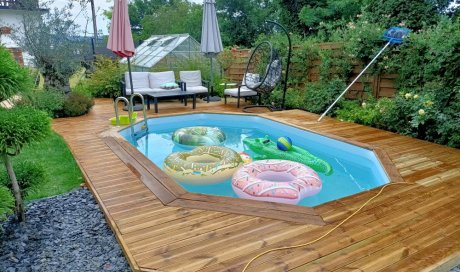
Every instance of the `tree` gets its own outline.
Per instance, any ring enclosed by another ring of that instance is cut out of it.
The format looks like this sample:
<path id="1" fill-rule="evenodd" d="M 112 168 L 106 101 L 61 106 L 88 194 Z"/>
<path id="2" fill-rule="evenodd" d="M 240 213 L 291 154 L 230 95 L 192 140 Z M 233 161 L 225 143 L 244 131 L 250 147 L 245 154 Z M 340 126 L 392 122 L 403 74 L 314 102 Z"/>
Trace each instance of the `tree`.
<path id="1" fill-rule="evenodd" d="M 188 33 L 197 40 L 200 40 L 201 36 L 202 12 L 202 6 L 197 4 L 182 0 L 175 1 L 167 5 L 163 5 L 154 12 L 144 17 L 141 22 L 142 30 L 140 34 L 140 39 L 147 39 L 152 35 Z"/>
<path id="2" fill-rule="evenodd" d="M 28 70 L 20 66 L 12 57 L 10 52 L 5 48 L 0 45 L 0 101 L 3 101 L 20 92 L 27 92 L 32 88 L 33 84 L 32 79 L 29 74 Z"/>
<path id="3" fill-rule="evenodd" d="M 308 27 L 301 21 L 299 17 L 299 13 L 301 9 L 305 7 L 314 8 L 319 6 L 325 1 L 317 0 L 278 0 L 277 4 L 280 12 L 280 22 L 285 25 L 286 25 L 289 31 L 301 34 L 305 34 L 308 33 Z"/>
<path id="4" fill-rule="evenodd" d="M 32 8 L 25 8 L 23 17 L 21 22 L 21 26 L 17 28 L 13 37 L 20 46 L 34 57 L 33 61 L 35 65 L 41 72 L 45 79 L 45 85 L 64 90 L 66 92 L 70 91 L 69 82 L 69 78 L 79 69 L 84 59 L 83 48 L 83 44 L 78 39 L 77 26 L 73 20 L 74 16 L 70 13 L 69 8 L 65 7 L 61 9 L 54 9 L 44 15 L 42 11 Z M 32 6 L 34 1 L 30 0 L 22 2 L 26 5 L 30 2 Z"/>
<path id="5" fill-rule="evenodd" d="M 366 19 L 372 22 L 378 23 L 385 27 L 396 25 L 402 23 L 413 31 L 421 30 L 425 26 L 435 25 L 440 19 L 441 14 L 447 11 L 447 7 L 450 1 L 446 0 L 414 0 L 410 1 L 402 0 L 389 0 L 385 1 L 365 0 L 364 14 L 366 15 Z"/>
<path id="6" fill-rule="evenodd" d="M 362 5 L 362 1 L 358 0 L 327 0 L 317 4 L 315 7 L 310 6 L 310 5 L 302 7 L 298 15 L 300 22 L 302 22 L 306 28 L 305 30 L 310 33 L 315 32 L 320 24 L 321 23 L 327 22 L 334 25 L 333 28 L 336 28 L 344 25 L 348 22 L 355 20 L 356 15 L 360 13 Z"/>
<path id="7" fill-rule="evenodd" d="M 257 36 L 263 32 L 264 20 L 277 20 L 278 14 L 276 11 L 276 6 L 273 0 L 236 0 L 232 1 L 218 0 L 216 2 L 217 15 L 221 32 L 222 39 L 224 46 L 240 45 L 250 47 L 257 37 Z"/>
<path id="8" fill-rule="evenodd" d="M 24 221 L 25 219 L 24 206 L 19 185 L 13 167 L 11 157 L 19 154 L 23 147 L 31 142 L 39 140 L 48 134 L 50 130 L 50 122 L 46 113 L 29 107 L 15 107 L 11 109 L 6 109 L 0 108 L 0 155 L 2 158 L 11 182 L 16 203 L 16 213 L 18 221 Z"/>

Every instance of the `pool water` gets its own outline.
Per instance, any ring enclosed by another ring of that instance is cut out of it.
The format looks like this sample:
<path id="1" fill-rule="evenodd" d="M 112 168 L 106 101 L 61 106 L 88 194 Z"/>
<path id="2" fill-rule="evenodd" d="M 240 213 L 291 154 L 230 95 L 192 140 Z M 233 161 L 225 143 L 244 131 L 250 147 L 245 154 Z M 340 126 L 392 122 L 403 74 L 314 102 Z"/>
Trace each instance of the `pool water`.
<path id="1" fill-rule="evenodd" d="M 353 145 L 260 117 L 250 115 L 208 114 L 193 114 L 154 118 L 148 120 L 149 134 L 139 138 L 132 138 L 129 128 L 122 130 L 120 134 L 159 167 L 163 170 L 163 162 L 167 156 L 174 152 L 181 151 L 190 151 L 190 149 L 174 143 L 171 138 L 174 131 L 180 128 L 194 126 L 208 126 L 220 128 L 226 134 L 226 139 L 223 145 L 238 152 L 245 152 L 252 156 L 256 154 L 244 146 L 243 141 L 246 137 L 257 138 L 268 136 L 274 141 L 282 136 L 289 136 L 295 145 L 305 149 L 314 155 L 328 162 L 332 167 L 334 171 L 332 175 L 328 176 L 318 172 L 323 184 L 321 192 L 313 196 L 308 197 L 301 201 L 297 205 L 310 207 L 341 198 L 378 187 L 390 181 L 379 161 L 372 151 Z M 238 198 L 231 186 L 231 179 L 219 183 L 210 185 L 194 185 L 178 182 L 184 189 L 190 192 Z M 135 126 L 135 131 L 139 130 L 141 123 Z"/>

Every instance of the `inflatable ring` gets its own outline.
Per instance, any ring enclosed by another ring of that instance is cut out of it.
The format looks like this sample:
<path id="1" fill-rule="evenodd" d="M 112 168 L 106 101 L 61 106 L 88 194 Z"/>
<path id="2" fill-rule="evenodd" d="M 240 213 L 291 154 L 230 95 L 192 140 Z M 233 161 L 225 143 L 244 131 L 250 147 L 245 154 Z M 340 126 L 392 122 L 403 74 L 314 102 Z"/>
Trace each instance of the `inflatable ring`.
<path id="1" fill-rule="evenodd" d="M 176 180 L 179 181 L 192 184 L 210 184 L 217 183 L 230 178 L 237 169 L 242 165 L 242 161 L 240 155 L 231 149 L 225 147 L 213 146 L 200 146 L 188 152 L 176 152 L 169 155 L 164 162 L 164 169 L 167 174 Z"/>
<path id="2" fill-rule="evenodd" d="M 296 204 L 306 197 L 314 195 L 320 192 L 322 188 L 322 183 L 317 173 L 310 168 L 302 164 L 296 162 L 284 160 L 260 160 L 243 166 L 233 175 L 232 182 L 232 187 L 235 193 L 241 198 L 290 204 Z"/>
<path id="3" fill-rule="evenodd" d="M 225 141 L 226 137 L 222 130 L 216 127 L 197 126 L 193 127 L 188 127 L 179 129 L 174 132 L 172 136 L 172 140 L 177 143 L 180 144 L 193 147 L 198 146 L 204 146 L 221 145 Z"/>

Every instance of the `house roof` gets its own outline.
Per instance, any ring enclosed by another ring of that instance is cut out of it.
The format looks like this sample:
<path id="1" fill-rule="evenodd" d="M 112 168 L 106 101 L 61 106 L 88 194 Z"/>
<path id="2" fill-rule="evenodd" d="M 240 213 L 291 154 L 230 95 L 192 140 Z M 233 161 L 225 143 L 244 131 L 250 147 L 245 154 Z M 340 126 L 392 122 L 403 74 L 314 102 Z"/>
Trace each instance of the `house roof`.
<path id="1" fill-rule="evenodd" d="M 152 67 L 167 55 L 173 53 L 185 56 L 191 53 L 200 53 L 200 44 L 192 37 L 188 34 L 171 34 L 169 35 L 154 35 L 147 39 L 141 44 L 136 49 L 135 55 L 130 59 L 134 66 L 149 68 Z M 127 63 L 126 58 L 121 61 Z"/>
<path id="2" fill-rule="evenodd" d="M 27 5 L 24 3 L 27 1 L 15 0 L 0 0 L 0 10 L 33 10 L 45 12 L 48 12 L 48 9 L 40 8 L 38 0 L 32 1 L 28 1 Z"/>

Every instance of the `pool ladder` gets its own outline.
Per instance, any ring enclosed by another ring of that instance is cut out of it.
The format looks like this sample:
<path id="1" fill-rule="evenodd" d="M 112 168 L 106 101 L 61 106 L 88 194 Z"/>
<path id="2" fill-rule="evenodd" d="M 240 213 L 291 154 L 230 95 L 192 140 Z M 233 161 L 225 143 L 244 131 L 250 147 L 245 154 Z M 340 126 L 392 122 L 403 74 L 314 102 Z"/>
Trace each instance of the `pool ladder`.
<path id="1" fill-rule="evenodd" d="M 143 96 L 139 93 L 135 93 L 130 96 L 130 100 L 128 102 L 128 99 L 124 97 L 117 97 L 114 102 L 114 106 L 116 121 L 116 125 L 119 126 L 120 124 L 118 108 L 118 105 L 119 101 L 122 101 L 127 105 L 128 109 L 128 115 L 131 133 L 131 136 L 134 138 L 140 137 L 148 133 L 148 129 L 147 116 L 146 109 Z M 144 124 L 142 125 L 140 130 L 136 132 L 134 130 L 134 126 L 132 118 L 133 108 L 133 104 L 134 106 L 133 100 L 135 96 L 140 97 L 143 111 L 143 122 Z"/>

